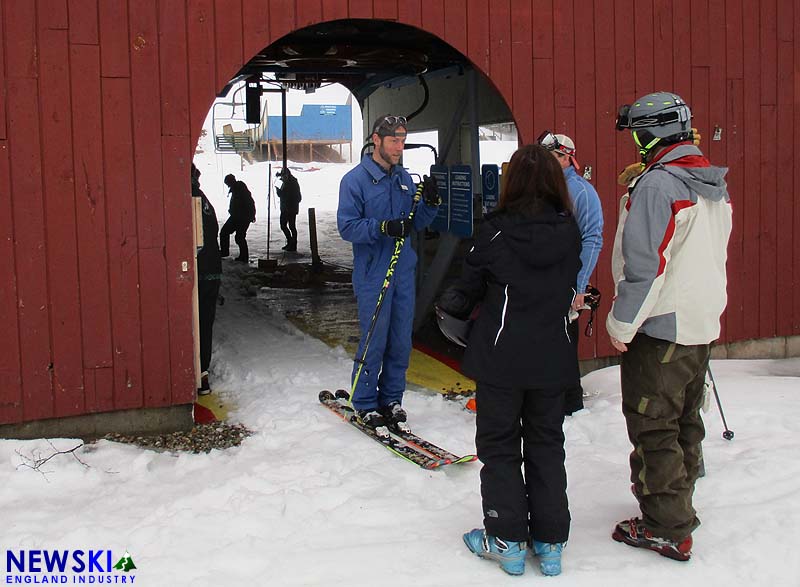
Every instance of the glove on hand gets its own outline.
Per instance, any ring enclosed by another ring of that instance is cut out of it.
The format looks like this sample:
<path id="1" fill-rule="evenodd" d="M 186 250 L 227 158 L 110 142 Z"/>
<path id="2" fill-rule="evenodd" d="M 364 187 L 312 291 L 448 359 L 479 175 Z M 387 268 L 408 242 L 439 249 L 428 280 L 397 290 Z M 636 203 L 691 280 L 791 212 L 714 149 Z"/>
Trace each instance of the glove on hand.
<path id="1" fill-rule="evenodd" d="M 442 201 L 438 191 L 438 186 L 436 177 L 423 175 L 423 190 L 422 194 L 424 203 L 429 206 L 436 206 L 440 205 Z"/>
<path id="2" fill-rule="evenodd" d="M 396 238 L 406 237 L 411 233 L 412 227 L 412 220 L 405 218 L 400 218 L 396 219 L 381 222 L 380 228 L 380 232 L 388 236 Z"/>
<path id="3" fill-rule="evenodd" d="M 697 128 L 692 127 L 690 135 L 690 139 L 695 146 L 699 146 L 702 138 L 700 133 Z"/>

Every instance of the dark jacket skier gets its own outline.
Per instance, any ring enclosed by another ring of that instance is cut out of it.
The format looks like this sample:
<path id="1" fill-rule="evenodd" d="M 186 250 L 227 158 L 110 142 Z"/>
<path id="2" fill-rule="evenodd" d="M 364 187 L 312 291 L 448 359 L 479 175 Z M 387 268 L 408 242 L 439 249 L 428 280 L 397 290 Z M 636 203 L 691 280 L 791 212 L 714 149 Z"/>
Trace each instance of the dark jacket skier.
<path id="1" fill-rule="evenodd" d="M 477 302 L 481 309 L 469 336 L 462 369 L 477 382 L 477 422 L 476 443 L 479 459 L 485 464 L 480 475 L 485 527 L 466 533 L 463 539 L 474 553 L 499 561 L 504 570 L 514 575 L 523 573 L 526 543 L 530 540 L 546 575 L 560 572 L 560 552 L 569 535 L 570 517 L 567 502 L 563 424 L 565 391 L 579 380 L 576 352 L 567 332 L 568 316 L 580 267 L 580 236 L 559 162 L 538 144 L 521 147 L 511 158 L 498 210 L 487 216 L 465 261 L 462 278 L 439 299 L 440 308 L 460 318 L 467 317 Z"/>
<path id="2" fill-rule="evenodd" d="M 220 252 L 217 241 L 218 223 L 214 207 L 200 188 L 199 180 L 201 173 L 192 163 L 191 174 L 192 197 L 201 197 L 203 238 L 202 246 L 197 253 L 198 291 L 198 305 L 200 352 L 201 385 L 197 392 L 200 396 L 211 392 L 208 380 L 208 373 L 210 365 L 213 333 L 213 326 L 221 281 L 222 269 Z"/>
<path id="3" fill-rule="evenodd" d="M 235 241 L 239 248 L 239 255 L 235 260 L 249 262 L 249 254 L 246 236 L 250 223 L 255 222 L 256 208 L 251 193 L 244 182 L 236 179 L 233 174 L 228 174 L 224 180 L 229 189 L 230 202 L 229 207 L 229 217 L 220 231 L 220 246 L 222 258 L 229 256 L 229 247 L 230 235 L 235 233 Z"/>
<path id="4" fill-rule="evenodd" d="M 282 185 L 275 190 L 280 200 L 280 227 L 286 238 L 287 242 L 283 249 L 292 252 L 297 250 L 297 238 L 296 217 L 299 212 L 299 204 L 302 199 L 301 192 L 298 181 L 293 175 L 288 168 L 284 168 L 278 175 L 282 180 Z"/>

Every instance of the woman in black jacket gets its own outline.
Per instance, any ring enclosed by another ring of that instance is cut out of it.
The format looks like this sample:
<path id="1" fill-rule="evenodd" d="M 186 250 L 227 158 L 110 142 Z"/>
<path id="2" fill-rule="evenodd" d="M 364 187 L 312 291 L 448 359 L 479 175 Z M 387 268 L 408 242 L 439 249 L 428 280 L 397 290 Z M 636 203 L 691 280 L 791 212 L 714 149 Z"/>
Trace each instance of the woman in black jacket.
<path id="1" fill-rule="evenodd" d="M 477 381 L 477 452 L 482 463 L 481 486 L 485 528 L 465 533 L 464 542 L 478 556 L 495 560 L 510 574 L 523 574 L 526 544 L 530 540 L 544 575 L 561 573 L 561 552 L 568 537 L 570 518 L 567 500 L 563 424 L 564 392 L 579 381 L 577 357 L 567 329 L 569 311 L 580 266 L 580 234 L 573 216 L 563 173 L 554 157 L 537 144 L 520 148 L 511 158 L 498 210 L 486 217 L 466 258 L 462 278 L 442 295 L 438 305 L 448 313 L 465 319 L 479 302 L 480 312 L 470 333 L 462 367 L 465 374 Z"/>

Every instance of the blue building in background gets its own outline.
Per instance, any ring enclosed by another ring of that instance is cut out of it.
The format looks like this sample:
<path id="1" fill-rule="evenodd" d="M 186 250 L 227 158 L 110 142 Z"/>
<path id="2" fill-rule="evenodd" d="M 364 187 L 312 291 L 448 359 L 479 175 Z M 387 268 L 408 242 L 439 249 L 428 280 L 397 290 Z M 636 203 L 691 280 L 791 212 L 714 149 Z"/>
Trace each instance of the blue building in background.
<path id="1" fill-rule="evenodd" d="M 338 145 L 338 154 L 343 160 L 342 145 L 347 144 L 350 151 L 349 156 L 352 160 L 352 105 L 304 104 L 300 116 L 287 116 L 287 149 L 291 158 L 297 160 L 300 155 L 304 159 L 312 160 L 316 159 L 328 160 L 333 153 L 331 151 L 334 145 Z M 266 124 L 262 126 L 261 143 L 268 151 L 270 159 L 278 159 L 282 142 L 282 121 L 280 115 L 266 117 Z"/>

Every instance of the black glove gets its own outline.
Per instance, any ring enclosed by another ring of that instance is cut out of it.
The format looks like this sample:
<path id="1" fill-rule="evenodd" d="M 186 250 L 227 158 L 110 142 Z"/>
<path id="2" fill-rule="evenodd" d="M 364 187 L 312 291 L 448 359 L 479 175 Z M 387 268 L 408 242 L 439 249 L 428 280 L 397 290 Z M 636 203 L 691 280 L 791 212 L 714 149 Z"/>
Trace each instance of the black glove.
<path id="1" fill-rule="evenodd" d="M 411 233 L 412 227 L 412 220 L 405 218 L 400 218 L 396 219 L 381 222 L 380 227 L 380 232 L 388 236 L 397 238 L 406 237 Z"/>
<path id="2" fill-rule="evenodd" d="M 436 206 L 440 205 L 442 201 L 438 191 L 437 179 L 433 176 L 429 176 L 423 175 L 423 190 L 422 195 L 425 204 L 429 206 Z"/>

